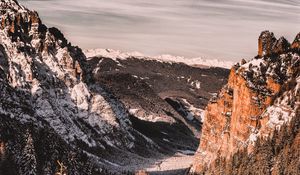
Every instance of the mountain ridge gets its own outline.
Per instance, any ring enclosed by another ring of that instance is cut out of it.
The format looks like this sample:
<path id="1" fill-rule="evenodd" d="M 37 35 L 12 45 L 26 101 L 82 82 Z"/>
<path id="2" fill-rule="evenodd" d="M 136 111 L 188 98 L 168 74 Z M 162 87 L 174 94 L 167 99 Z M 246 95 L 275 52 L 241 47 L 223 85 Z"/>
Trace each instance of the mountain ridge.
<path id="1" fill-rule="evenodd" d="M 166 54 L 157 56 L 148 56 L 141 54 L 143 53 L 135 52 L 123 52 L 118 50 L 108 49 L 85 49 L 87 50 L 83 50 L 83 51 L 87 57 L 97 57 L 95 56 L 102 57 L 106 57 L 115 59 L 119 58 L 120 59 L 126 59 L 131 57 L 148 60 L 153 60 L 160 61 L 168 63 L 182 63 L 186 64 L 190 66 L 201 67 L 218 67 L 223 68 L 230 69 L 234 63 L 230 61 L 221 61 L 217 59 L 204 59 L 200 57 L 198 58 L 187 58 L 179 56 L 175 56 Z"/>

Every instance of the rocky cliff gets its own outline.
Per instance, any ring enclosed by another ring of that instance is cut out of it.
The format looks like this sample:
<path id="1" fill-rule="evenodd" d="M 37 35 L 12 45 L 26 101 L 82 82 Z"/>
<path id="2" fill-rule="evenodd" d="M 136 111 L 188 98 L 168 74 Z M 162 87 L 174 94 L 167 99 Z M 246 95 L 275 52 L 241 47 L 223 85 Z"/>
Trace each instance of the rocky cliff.
<path id="1" fill-rule="evenodd" d="M 196 159 L 191 171 L 195 173 L 207 172 L 209 174 L 214 174 L 215 160 L 220 157 L 228 159 L 239 150 L 246 148 L 248 153 L 252 152 L 253 146 L 258 138 L 266 138 L 272 134 L 274 130 L 279 128 L 285 123 L 289 122 L 292 118 L 296 117 L 296 112 L 299 108 L 300 104 L 300 62 L 298 42 L 299 42 L 299 34 L 296 38 L 291 48 L 289 43 L 282 37 L 277 40 L 272 32 L 264 31 L 259 38 L 259 49 L 258 56 L 248 62 L 243 61 L 235 65 L 231 70 L 227 84 L 223 88 L 216 97 L 212 98 L 205 111 L 205 116 L 199 148 L 197 152 Z"/>

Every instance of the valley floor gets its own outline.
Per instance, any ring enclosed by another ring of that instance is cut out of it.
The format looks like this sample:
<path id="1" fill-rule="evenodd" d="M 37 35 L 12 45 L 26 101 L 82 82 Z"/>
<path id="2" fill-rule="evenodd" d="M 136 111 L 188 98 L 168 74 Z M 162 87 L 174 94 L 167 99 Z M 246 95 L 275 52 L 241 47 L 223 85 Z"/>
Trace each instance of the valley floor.
<path id="1" fill-rule="evenodd" d="M 181 169 L 185 169 L 189 168 L 192 164 L 194 159 L 194 155 L 189 155 L 185 154 L 179 152 L 174 155 L 175 156 L 167 157 L 164 159 L 160 160 L 152 167 L 145 169 L 149 172 L 164 171 L 177 170 Z"/>
<path id="2" fill-rule="evenodd" d="M 178 151 L 177 153 L 171 156 L 167 156 L 161 159 L 155 160 L 153 164 L 151 165 L 144 165 L 144 170 L 147 172 L 152 175 L 166 175 L 181 174 L 185 174 L 191 166 L 193 162 L 194 158 L 194 153 L 190 151 Z M 137 167 L 142 167 L 143 165 L 137 165 Z M 152 162 L 154 161 L 152 160 L 148 160 Z"/>

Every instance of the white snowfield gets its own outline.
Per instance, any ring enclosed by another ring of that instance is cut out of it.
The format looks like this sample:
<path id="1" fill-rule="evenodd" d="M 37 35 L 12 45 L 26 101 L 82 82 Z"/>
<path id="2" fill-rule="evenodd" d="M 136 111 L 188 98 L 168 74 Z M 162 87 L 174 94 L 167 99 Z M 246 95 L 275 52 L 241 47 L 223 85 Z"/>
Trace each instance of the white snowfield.
<path id="1" fill-rule="evenodd" d="M 234 62 L 228 61 L 223 61 L 216 59 L 204 59 L 200 57 L 194 58 L 187 58 L 180 56 L 174 56 L 166 54 L 165 55 L 153 56 L 148 56 L 138 52 L 124 52 L 119 50 L 107 49 L 85 49 L 87 50 L 83 50 L 83 51 L 87 58 L 93 57 L 97 56 L 110 58 L 115 60 L 118 59 L 126 59 L 132 57 L 148 60 L 155 60 L 163 62 L 172 63 L 183 63 L 192 66 L 201 66 L 214 67 L 218 67 L 230 69 L 234 64 Z"/>

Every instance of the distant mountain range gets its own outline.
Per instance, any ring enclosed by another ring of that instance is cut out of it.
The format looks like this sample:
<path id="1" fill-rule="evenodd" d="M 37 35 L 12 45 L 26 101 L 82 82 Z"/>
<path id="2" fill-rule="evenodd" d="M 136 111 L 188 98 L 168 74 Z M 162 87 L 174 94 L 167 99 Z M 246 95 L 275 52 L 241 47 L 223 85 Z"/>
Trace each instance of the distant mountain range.
<path id="1" fill-rule="evenodd" d="M 177 56 L 167 55 L 163 55 L 152 57 L 144 55 L 138 52 L 122 52 L 117 50 L 107 49 L 88 49 L 83 51 L 87 57 L 96 57 L 94 56 L 105 57 L 115 59 L 126 59 L 132 57 L 145 60 L 154 60 L 163 62 L 176 63 L 182 63 L 195 67 L 199 66 L 202 67 L 204 66 L 209 67 L 217 67 L 230 69 L 234 64 L 233 62 L 229 61 L 221 61 L 217 59 L 205 59 L 198 57 L 200 58 L 188 58 Z"/>

